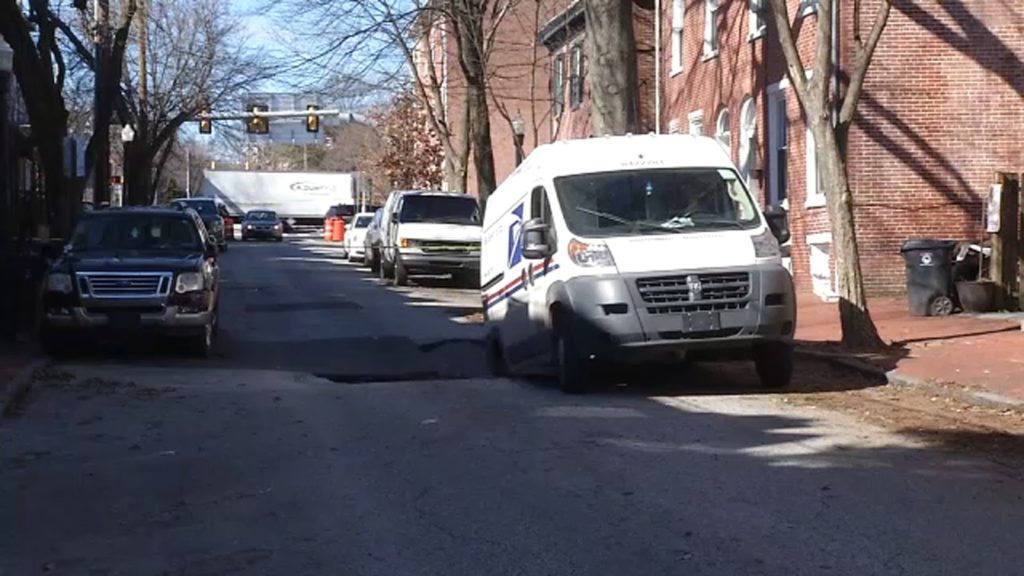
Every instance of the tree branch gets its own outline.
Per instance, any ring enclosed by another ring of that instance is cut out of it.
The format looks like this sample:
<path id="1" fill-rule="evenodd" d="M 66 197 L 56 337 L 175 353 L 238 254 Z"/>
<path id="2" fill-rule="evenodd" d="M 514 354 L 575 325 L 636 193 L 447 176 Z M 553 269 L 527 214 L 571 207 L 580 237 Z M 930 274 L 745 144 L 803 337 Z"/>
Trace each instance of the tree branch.
<path id="1" fill-rule="evenodd" d="M 805 67 L 794 39 L 788 13 L 787 0 L 769 0 L 769 4 L 773 23 L 779 37 L 779 41 L 787 63 L 787 74 L 796 91 L 797 97 L 803 102 L 809 99 L 809 94 L 805 72 Z"/>
<path id="2" fill-rule="evenodd" d="M 76 55 L 86 64 L 90 70 L 95 70 L 95 57 L 93 53 L 70 27 L 67 23 L 58 18 L 51 11 L 51 17 L 56 26 L 71 43 L 75 49 Z"/>
<path id="3" fill-rule="evenodd" d="M 855 59 L 847 91 L 839 114 L 838 123 L 842 125 L 849 124 L 854 117 L 862 91 L 868 69 L 889 17 L 891 9 L 891 0 L 882 0 L 866 43 L 856 50 Z"/>

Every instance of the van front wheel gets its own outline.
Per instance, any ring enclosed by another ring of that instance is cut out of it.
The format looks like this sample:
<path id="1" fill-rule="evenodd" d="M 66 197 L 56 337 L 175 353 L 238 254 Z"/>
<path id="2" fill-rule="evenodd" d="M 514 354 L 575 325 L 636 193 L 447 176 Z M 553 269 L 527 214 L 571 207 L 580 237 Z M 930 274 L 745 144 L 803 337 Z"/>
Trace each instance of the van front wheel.
<path id="1" fill-rule="evenodd" d="M 588 391 L 590 387 L 590 361 L 580 350 L 568 327 L 563 327 L 556 336 L 556 348 L 559 383 L 562 390 L 567 393 L 578 394 Z"/>
<path id="2" fill-rule="evenodd" d="M 792 377 L 793 369 L 793 348 L 791 344 L 780 342 L 767 342 L 754 348 L 753 355 L 757 372 L 763 387 L 772 389 L 783 388 L 789 385 Z"/>

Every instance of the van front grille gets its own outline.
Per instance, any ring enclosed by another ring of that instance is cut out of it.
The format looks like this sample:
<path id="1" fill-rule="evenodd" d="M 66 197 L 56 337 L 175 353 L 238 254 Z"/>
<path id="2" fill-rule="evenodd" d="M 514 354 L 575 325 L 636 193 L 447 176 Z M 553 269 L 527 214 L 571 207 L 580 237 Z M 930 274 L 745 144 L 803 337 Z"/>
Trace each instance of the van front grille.
<path id="1" fill-rule="evenodd" d="M 746 272 L 729 272 L 727 273 L 708 273 L 642 278 L 637 280 L 637 287 L 643 301 L 647 306 L 649 313 L 660 314 L 705 311 L 739 310 L 747 307 L 750 290 L 750 274 Z"/>

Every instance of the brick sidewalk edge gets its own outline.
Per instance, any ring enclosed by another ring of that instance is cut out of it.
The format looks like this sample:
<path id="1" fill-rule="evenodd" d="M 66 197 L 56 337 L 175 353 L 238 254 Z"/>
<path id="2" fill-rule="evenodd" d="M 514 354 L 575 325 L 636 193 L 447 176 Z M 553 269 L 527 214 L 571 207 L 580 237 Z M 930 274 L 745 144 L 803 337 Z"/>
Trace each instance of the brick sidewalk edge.
<path id="1" fill-rule="evenodd" d="M 8 383 L 4 392 L 2 414 L 3 417 L 8 417 L 14 414 L 18 405 L 27 395 L 30 392 L 36 371 L 48 365 L 49 359 L 41 358 L 29 362 L 28 364 L 20 369 Z"/>
<path id="2" fill-rule="evenodd" d="M 969 404 L 986 408 L 1011 409 L 1019 410 L 1024 409 L 1024 400 L 986 391 L 972 389 L 955 382 L 937 382 L 903 374 L 898 369 L 886 370 L 851 355 L 847 355 L 802 349 L 797 346 L 795 355 L 820 360 L 841 368 L 852 370 L 868 377 L 882 380 L 891 385 L 911 386 L 925 389 L 940 395 L 952 395 L 958 399 Z"/>

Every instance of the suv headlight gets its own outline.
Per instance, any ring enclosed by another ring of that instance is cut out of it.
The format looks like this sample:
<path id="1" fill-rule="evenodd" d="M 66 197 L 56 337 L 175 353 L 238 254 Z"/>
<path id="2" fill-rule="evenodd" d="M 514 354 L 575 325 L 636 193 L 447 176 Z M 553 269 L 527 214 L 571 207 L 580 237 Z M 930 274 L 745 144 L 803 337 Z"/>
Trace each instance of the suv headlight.
<path id="1" fill-rule="evenodd" d="M 576 264 L 582 267 L 610 267 L 615 265 L 613 257 L 606 244 L 602 242 L 598 243 L 585 243 L 573 238 L 568 245 L 568 253 L 571 260 Z"/>
<path id="2" fill-rule="evenodd" d="M 781 256 L 780 248 L 777 240 L 767 226 L 764 231 L 751 237 L 751 239 L 754 249 L 756 258 L 771 258 Z"/>
<path id="3" fill-rule="evenodd" d="M 48 291 L 66 294 L 70 294 L 73 289 L 73 284 L 70 275 L 65 273 L 56 273 L 48 275 L 47 286 Z"/>
<path id="4" fill-rule="evenodd" d="M 178 274 L 176 282 L 175 289 L 176 293 L 183 294 L 188 292 L 201 291 L 204 287 L 204 279 L 202 273 L 192 272 Z"/>

